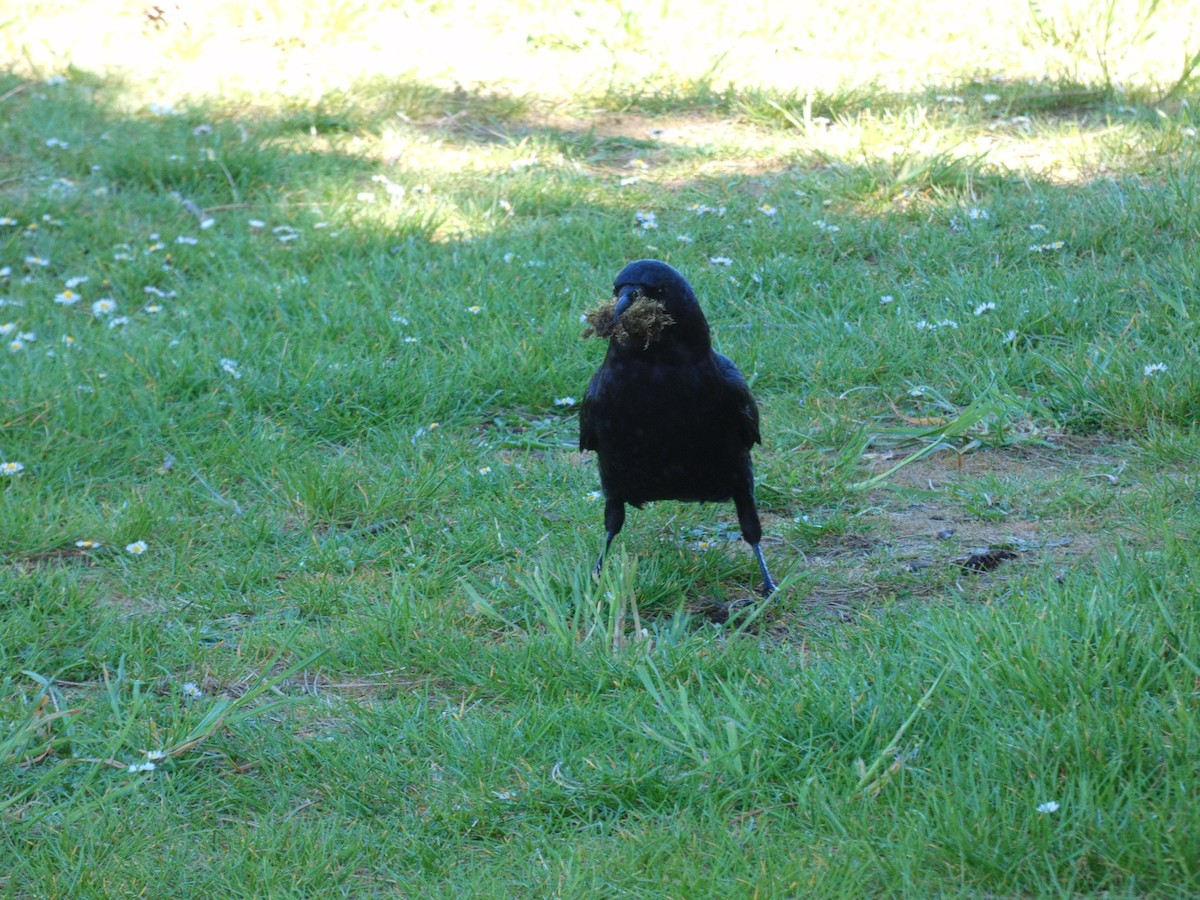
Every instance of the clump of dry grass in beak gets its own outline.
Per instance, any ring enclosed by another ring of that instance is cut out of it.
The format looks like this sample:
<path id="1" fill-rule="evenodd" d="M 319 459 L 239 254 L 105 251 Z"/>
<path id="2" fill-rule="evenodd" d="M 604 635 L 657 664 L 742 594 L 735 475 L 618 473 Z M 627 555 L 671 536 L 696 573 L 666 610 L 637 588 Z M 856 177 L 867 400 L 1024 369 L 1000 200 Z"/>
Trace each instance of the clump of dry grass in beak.
<path id="1" fill-rule="evenodd" d="M 668 314 L 662 304 L 643 295 L 639 295 L 631 302 L 624 296 L 609 300 L 584 313 L 588 325 L 581 337 L 615 338 L 624 345 L 637 340 L 644 341 L 643 349 L 647 348 L 660 337 L 664 329 L 674 323 L 674 319 Z"/>

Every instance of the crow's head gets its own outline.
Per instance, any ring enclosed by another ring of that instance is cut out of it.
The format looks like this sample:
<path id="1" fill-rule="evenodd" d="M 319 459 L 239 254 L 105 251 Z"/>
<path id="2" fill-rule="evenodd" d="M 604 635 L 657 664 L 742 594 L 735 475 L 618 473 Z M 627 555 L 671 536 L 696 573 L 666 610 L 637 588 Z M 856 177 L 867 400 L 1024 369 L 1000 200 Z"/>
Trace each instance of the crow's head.
<path id="1" fill-rule="evenodd" d="M 615 303 L 612 314 L 614 323 L 639 300 L 644 298 L 659 305 L 671 322 L 662 330 L 661 339 L 674 343 L 682 343 L 700 350 L 708 351 L 710 344 L 709 327 L 690 284 L 676 269 L 658 260 L 644 259 L 630 263 L 615 277 L 613 298 Z"/>

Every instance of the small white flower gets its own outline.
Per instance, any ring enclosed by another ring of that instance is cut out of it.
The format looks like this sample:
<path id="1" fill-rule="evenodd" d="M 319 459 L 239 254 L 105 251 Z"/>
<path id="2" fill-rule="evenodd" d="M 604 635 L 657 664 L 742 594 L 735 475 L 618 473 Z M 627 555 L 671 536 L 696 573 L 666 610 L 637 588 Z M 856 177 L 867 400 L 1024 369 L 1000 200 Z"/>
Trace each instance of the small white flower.
<path id="1" fill-rule="evenodd" d="M 1028 229 L 1029 231 L 1037 233 L 1043 233 L 1048 231 L 1047 227 L 1039 223 L 1029 224 Z"/>
<path id="2" fill-rule="evenodd" d="M 166 757 L 166 752 L 162 750 L 151 750 L 146 752 L 147 759 L 151 761 L 160 761 Z"/>
<path id="3" fill-rule="evenodd" d="M 126 545 L 125 550 L 131 554 L 136 555 L 140 555 L 146 552 L 148 546 L 145 541 L 139 540 L 130 544 Z"/>
<path id="4" fill-rule="evenodd" d="M 935 331 L 942 328 L 950 328 L 957 329 L 958 325 L 955 321 L 948 319 L 944 319 L 937 322 L 932 322 L 922 319 L 916 323 L 916 329 L 919 331 L 929 330 L 927 331 Z"/>
<path id="5" fill-rule="evenodd" d="M 221 358 L 219 361 L 220 368 L 226 373 L 237 379 L 242 376 L 238 368 L 238 363 L 234 360 L 227 358 Z"/>
<path id="6" fill-rule="evenodd" d="M 111 298 L 101 298 L 94 302 L 91 307 L 93 314 L 97 316 L 102 316 L 112 314 L 117 308 L 117 303 Z"/>
<path id="7" fill-rule="evenodd" d="M 24 261 L 27 266 L 46 267 L 51 263 L 47 258 L 32 255 L 24 257 Z"/>
<path id="8" fill-rule="evenodd" d="M 1001 99 L 1000 96 L 994 93 L 986 93 L 981 96 L 984 104 L 993 104 L 997 102 Z"/>
<path id="9" fill-rule="evenodd" d="M 989 302 L 982 303 L 976 306 L 974 310 L 974 316 L 980 316 L 989 311 L 995 310 L 996 306 L 994 302 L 989 301 Z"/>
<path id="10" fill-rule="evenodd" d="M 1048 801 L 1037 806 L 1036 811 L 1040 813 L 1047 814 L 1055 812 L 1060 808 L 1060 804 L 1056 801 Z"/>
<path id="11" fill-rule="evenodd" d="M 46 139 L 45 144 L 47 147 L 63 149 L 67 149 L 69 146 L 68 142 L 67 142 L 55 137 Z"/>
<path id="12" fill-rule="evenodd" d="M 1145 377 L 1153 377 L 1159 374 L 1168 371 L 1168 366 L 1163 363 L 1155 363 L 1144 366 L 1143 372 Z"/>
<path id="13" fill-rule="evenodd" d="M 191 236 L 181 235 L 176 238 L 175 244 L 180 245 L 186 245 L 193 246 L 199 244 L 199 239 Z"/>
<path id="14" fill-rule="evenodd" d="M 0 463 L 0 474 L 11 476 L 18 474 L 23 471 L 25 467 L 23 463 L 16 461 L 10 461 L 8 462 Z"/>
<path id="15" fill-rule="evenodd" d="M 75 546 L 80 549 L 100 549 L 102 545 L 96 541 L 88 539 L 83 539 L 75 541 Z"/>
<path id="16" fill-rule="evenodd" d="M 989 220 L 990 218 L 989 212 L 985 209 L 975 208 L 973 207 L 968 210 L 968 218 L 972 220 Z"/>
<path id="17" fill-rule="evenodd" d="M 603 495 L 601 491 L 597 490 L 594 490 L 587 493 L 586 498 L 590 501 L 596 501 L 602 499 Z"/>
<path id="18" fill-rule="evenodd" d="M 491 466 L 486 466 L 479 468 L 478 473 L 482 476 L 490 475 L 492 471 Z"/>
<path id="19" fill-rule="evenodd" d="M 635 219 L 638 226 L 644 230 L 656 229 L 658 226 L 656 213 L 652 211 L 635 211 Z"/>
<path id="20" fill-rule="evenodd" d="M 141 763 L 133 763 L 129 765 L 128 770 L 130 773 L 134 773 L 152 771 L 156 769 L 156 764 L 150 761 L 146 761 Z"/>
<path id="21" fill-rule="evenodd" d="M 468 312 L 474 315 L 478 315 L 482 311 L 482 307 L 477 305 L 472 306 L 467 308 Z"/>
<path id="22" fill-rule="evenodd" d="M 576 402 L 576 398 L 569 396 L 565 396 L 554 399 L 554 406 L 573 406 Z"/>
<path id="23" fill-rule="evenodd" d="M 190 699 L 197 699 L 203 696 L 203 691 L 193 682 L 187 682 L 182 687 L 182 692 L 184 696 Z"/>
<path id="24" fill-rule="evenodd" d="M 895 301 L 893 295 L 884 295 L 880 297 L 879 302 L 881 306 L 889 305 Z"/>
<path id="25" fill-rule="evenodd" d="M 257 219 L 251 219 L 247 221 L 251 229 L 256 230 L 260 230 L 264 228 L 266 223 L 264 221 Z"/>
<path id="26" fill-rule="evenodd" d="M 764 204 L 758 207 L 758 210 L 767 216 L 772 218 L 776 216 L 778 212 L 777 208 L 769 204 Z"/>
<path id="27" fill-rule="evenodd" d="M 717 256 L 709 259 L 710 264 L 717 266 L 731 266 L 733 261 L 730 257 Z"/>
<path id="28" fill-rule="evenodd" d="M 358 201 L 366 203 L 373 203 L 376 199 L 376 195 L 374 192 L 365 191 L 357 193 L 356 197 Z"/>
<path id="29" fill-rule="evenodd" d="M 128 316 L 116 316 L 108 321 L 108 327 L 112 329 L 126 325 L 130 322 Z"/>
<path id="30" fill-rule="evenodd" d="M 1060 240 L 1058 241 L 1036 245 L 1030 245 L 1029 250 L 1031 252 L 1041 253 L 1063 249 L 1065 241 Z"/>
<path id="31" fill-rule="evenodd" d="M 16 353 L 26 348 L 24 342 L 19 339 L 15 339 L 10 341 L 7 348 L 13 353 Z"/>
<path id="32" fill-rule="evenodd" d="M 828 233 L 836 233 L 840 231 L 840 227 L 836 225 L 828 223 L 823 220 L 815 220 L 812 224 L 819 229 Z"/>
<path id="33" fill-rule="evenodd" d="M 0 336 L 9 334 L 16 330 L 17 327 L 15 322 L 8 322 L 6 323 L 0 324 Z"/>
<path id="34" fill-rule="evenodd" d="M 90 277 L 86 276 L 76 276 L 67 279 L 64 283 L 66 288 L 73 289 L 88 281 Z"/>

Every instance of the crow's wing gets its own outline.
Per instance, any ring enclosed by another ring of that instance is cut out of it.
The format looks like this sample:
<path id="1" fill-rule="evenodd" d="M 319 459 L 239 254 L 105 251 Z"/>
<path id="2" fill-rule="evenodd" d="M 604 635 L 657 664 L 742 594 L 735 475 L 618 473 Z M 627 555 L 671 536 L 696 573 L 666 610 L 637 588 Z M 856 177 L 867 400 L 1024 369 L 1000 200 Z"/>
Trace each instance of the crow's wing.
<path id="1" fill-rule="evenodd" d="M 745 379 L 732 361 L 723 355 L 714 353 L 714 357 L 723 387 L 736 413 L 736 423 L 746 448 L 761 442 L 758 407 Z"/>
<path id="2" fill-rule="evenodd" d="M 580 450 L 598 450 L 598 444 L 596 431 L 595 412 L 601 388 L 601 382 L 605 374 L 603 365 L 593 376 L 588 386 L 581 406 L 579 418 L 579 444 Z"/>

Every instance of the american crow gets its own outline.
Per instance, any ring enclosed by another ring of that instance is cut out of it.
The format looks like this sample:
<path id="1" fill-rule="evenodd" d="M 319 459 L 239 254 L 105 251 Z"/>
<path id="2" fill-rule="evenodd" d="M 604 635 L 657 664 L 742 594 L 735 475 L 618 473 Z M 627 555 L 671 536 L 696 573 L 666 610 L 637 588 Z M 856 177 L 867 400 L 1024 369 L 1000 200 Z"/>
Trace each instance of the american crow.
<path id="1" fill-rule="evenodd" d="M 712 350 L 709 326 L 688 281 L 676 270 L 662 261 L 645 259 L 628 264 L 615 278 L 613 304 L 591 315 L 592 331 L 610 340 L 605 359 L 589 383 L 580 412 L 580 449 L 596 451 L 605 504 L 606 543 L 594 569 L 599 574 L 607 549 L 624 524 L 626 502 L 640 509 L 646 502 L 666 499 L 697 502 L 734 501 L 743 538 L 752 548 L 762 573 L 764 597 L 776 590 L 760 547 L 762 530 L 753 494 L 752 445 L 761 442 L 758 408 L 745 380 L 732 361 Z"/>

